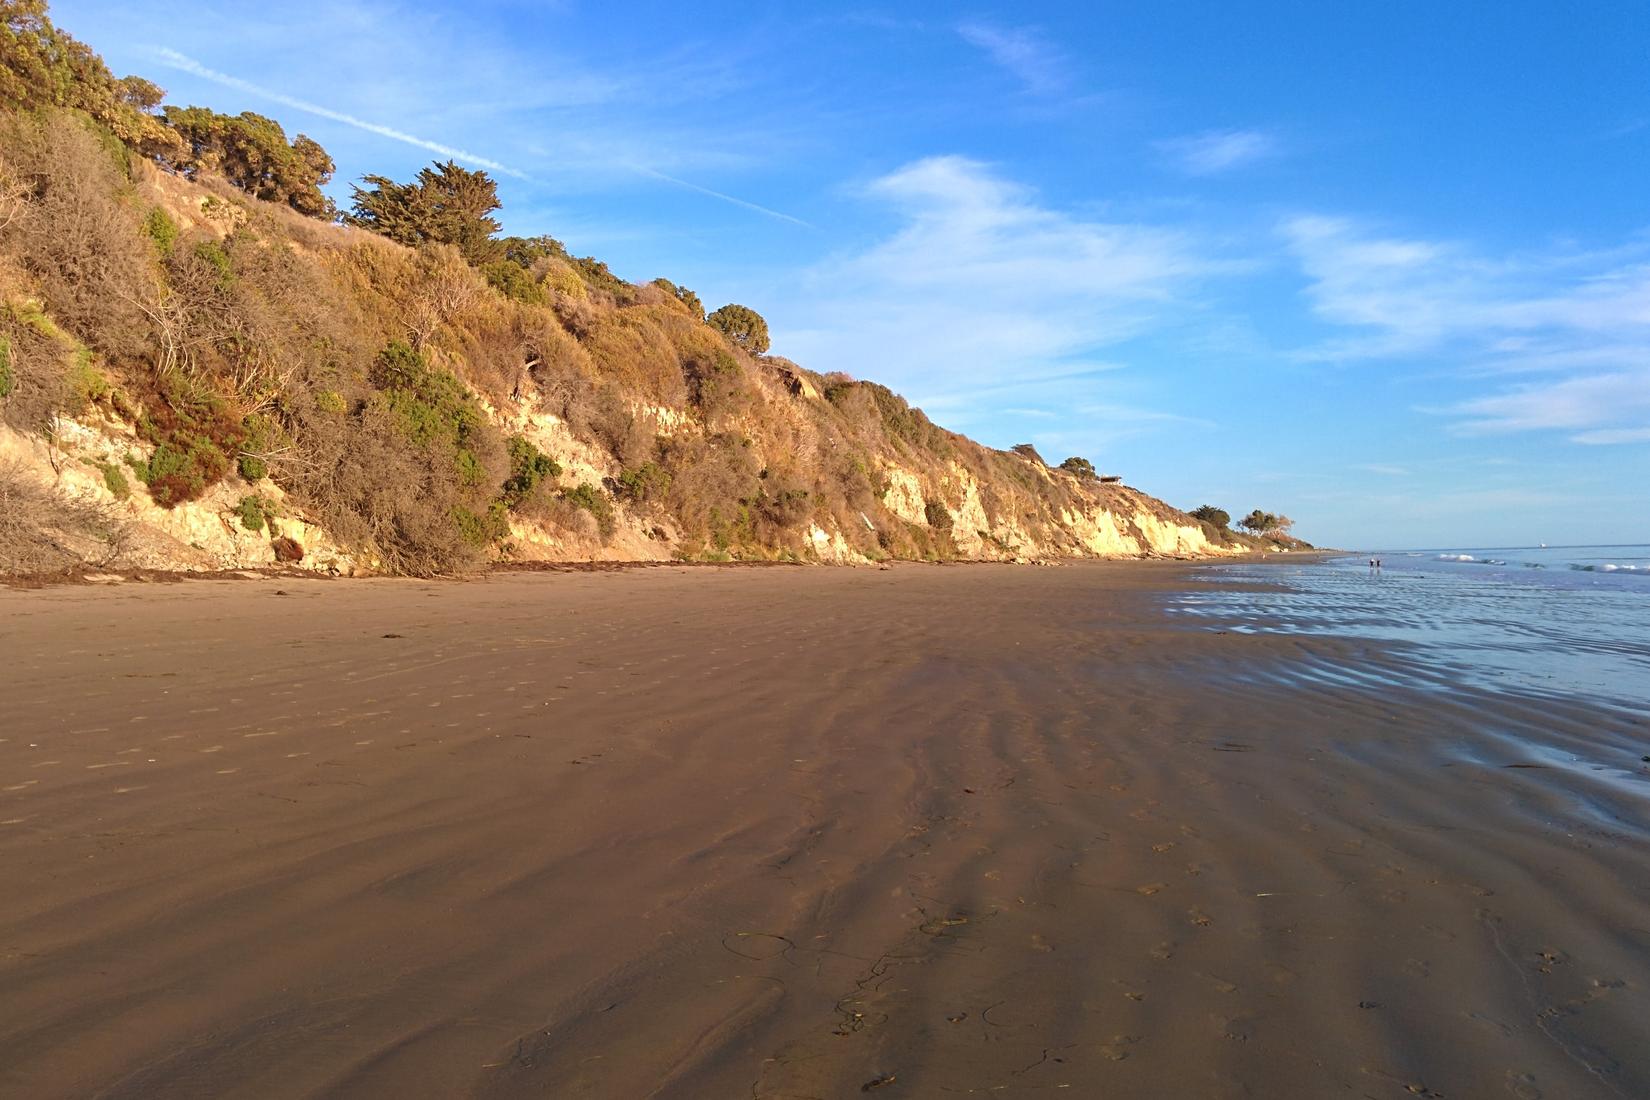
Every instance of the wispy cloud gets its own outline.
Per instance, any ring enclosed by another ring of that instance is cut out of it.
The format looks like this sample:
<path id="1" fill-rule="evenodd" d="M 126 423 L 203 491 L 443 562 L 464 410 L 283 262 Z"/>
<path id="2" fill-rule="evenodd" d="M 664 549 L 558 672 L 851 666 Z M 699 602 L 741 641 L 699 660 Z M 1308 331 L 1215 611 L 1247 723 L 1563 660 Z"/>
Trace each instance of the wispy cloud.
<path id="1" fill-rule="evenodd" d="M 1368 463 L 1359 465 L 1355 469 L 1390 477 L 1408 477 L 1410 472 L 1407 468 L 1395 465 L 1379 463 Z"/>
<path id="2" fill-rule="evenodd" d="M 432 152 L 451 159 L 520 179 L 528 178 L 526 174 L 490 158 L 439 142 L 417 136 L 383 124 L 373 122 L 217 71 L 177 51 L 167 48 L 160 48 L 155 51 L 157 59 L 168 67 L 220 85 L 238 90 L 281 105 Z"/>
<path id="3" fill-rule="evenodd" d="M 957 33 L 966 41 L 985 52 L 992 61 L 1018 79 L 1028 92 L 1041 95 L 1057 93 L 1066 89 L 1070 83 L 1069 66 L 1064 54 L 1037 29 L 1028 27 L 1006 27 L 984 22 L 969 22 L 957 26 Z"/>
<path id="4" fill-rule="evenodd" d="M 1583 376 L 1517 387 L 1513 390 L 1466 401 L 1448 410 L 1463 418 L 1456 429 L 1465 434 L 1491 434 L 1537 430 L 1559 430 L 1571 432 L 1573 441 L 1598 445 L 1650 441 L 1650 366 L 1636 371 Z"/>
<path id="5" fill-rule="evenodd" d="M 1157 143 L 1157 148 L 1169 156 L 1179 169 L 1191 175 L 1214 175 L 1275 156 L 1281 147 L 1273 135 L 1257 130 L 1220 130 L 1165 140 Z"/>
<path id="6" fill-rule="evenodd" d="M 1076 411 L 1084 420 L 1108 424 L 1168 423 L 1205 428 L 1213 428 L 1217 426 L 1213 421 L 1203 418 L 1141 407 L 1136 405 L 1113 402 L 1090 402 L 1077 407 Z"/>
<path id="7" fill-rule="evenodd" d="M 1636 443 L 1650 443 L 1650 427 L 1628 429 L 1599 429 L 1582 432 L 1573 437 L 1575 442 L 1591 445 L 1606 445 Z"/>
<path id="8" fill-rule="evenodd" d="M 864 350 L 876 349 L 876 373 L 920 400 L 967 414 L 1004 404 L 992 391 L 1017 390 L 1020 406 L 1049 397 L 1066 408 L 1095 395 L 1099 373 L 1111 374 L 1117 364 L 1100 358 L 1102 350 L 1161 324 L 1198 282 L 1222 269 L 1191 235 L 1169 228 L 1098 221 L 1042 204 L 1034 192 L 975 160 L 948 155 L 916 161 L 872 182 L 861 192 L 865 200 L 891 208 L 901 222 L 891 234 L 855 252 L 842 254 L 815 267 L 800 284 L 776 331 L 776 345 L 818 369 L 869 373 Z"/>
<path id="9" fill-rule="evenodd" d="M 1382 236 L 1349 219 L 1309 216 L 1293 218 L 1280 227 L 1286 243 L 1307 277 L 1306 296 L 1318 319 L 1354 332 L 1302 350 L 1300 358 L 1321 361 L 1390 358 L 1448 357 L 1465 375 L 1518 374 L 1550 376 L 1438 409 L 1459 418 L 1457 430 L 1470 434 L 1566 429 L 1578 443 L 1640 442 L 1640 428 L 1650 427 L 1650 262 L 1644 261 L 1650 245 L 1639 243 L 1595 253 L 1569 251 L 1493 258 L 1457 242 Z"/>

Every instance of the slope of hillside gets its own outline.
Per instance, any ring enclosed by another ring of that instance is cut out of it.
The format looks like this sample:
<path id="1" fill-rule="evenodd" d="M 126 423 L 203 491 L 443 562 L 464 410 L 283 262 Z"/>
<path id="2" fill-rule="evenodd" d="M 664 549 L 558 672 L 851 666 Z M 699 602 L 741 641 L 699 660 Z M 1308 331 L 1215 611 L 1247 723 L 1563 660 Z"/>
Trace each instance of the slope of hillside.
<path id="1" fill-rule="evenodd" d="M 664 281 L 634 286 L 549 239 L 425 239 L 415 248 L 311 213 L 332 164 L 316 145 L 256 116 L 210 116 L 232 126 L 252 117 L 265 148 L 302 154 L 300 165 L 246 171 L 244 149 L 189 155 L 176 142 L 204 149 L 199 110 L 157 112 L 159 89 L 127 93 L 118 81 L 111 99 L 12 100 L 0 117 L 0 572 L 36 572 L 117 564 L 196 570 L 284 562 L 337 572 L 449 573 L 506 560 L 796 560 L 801 561 L 1203 554 L 1248 547 L 1137 490 L 1048 467 L 1033 456 L 992 450 L 939 428 L 885 387 L 839 375 L 821 377 L 708 323 L 695 295 Z M 307 166 L 310 187 L 256 198 L 246 183 Z M 486 177 L 444 165 L 471 184 Z"/>

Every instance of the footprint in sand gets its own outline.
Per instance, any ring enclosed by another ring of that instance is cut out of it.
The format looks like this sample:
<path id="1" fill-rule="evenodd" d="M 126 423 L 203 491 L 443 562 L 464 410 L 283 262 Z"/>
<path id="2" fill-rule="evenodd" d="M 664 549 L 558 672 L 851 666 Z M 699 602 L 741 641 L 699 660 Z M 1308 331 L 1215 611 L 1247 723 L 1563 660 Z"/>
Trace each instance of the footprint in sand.
<path id="1" fill-rule="evenodd" d="M 1508 1071 L 1506 1085 L 1509 1092 L 1520 1100 L 1539 1100 L 1544 1095 L 1537 1086 L 1535 1075 L 1528 1073 L 1519 1073 L 1515 1071 Z"/>
<path id="2" fill-rule="evenodd" d="M 1149 951 L 1150 958 L 1160 961 L 1167 961 L 1172 959 L 1177 945 L 1172 941 L 1163 941 Z"/>
<path id="3" fill-rule="evenodd" d="M 1136 888 L 1136 892 L 1144 896 L 1152 896 L 1166 889 L 1168 885 L 1167 883 L 1158 882 L 1141 885 Z"/>
<path id="4" fill-rule="evenodd" d="M 1157 853 L 1167 852 L 1176 846 L 1174 842 L 1164 842 L 1152 845 L 1152 850 Z"/>
<path id="5" fill-rule="evenodd" d="M 1128 1048 L 1139 1041 L 1139 1036 L 1123 1035 L 1117 1035 L 1109 1042 L 1100 1046 L 1099 1050 L 1102 1055 L 1110 1060 L 1121 1061 L 1127 1058 L 1130 1053 Z"/>
<path id="6" fill-rule="evenodd" d="M 1211 926 L 1213 922 L 1210 916 L 1199 908 L 1194 907 L 1188 911 L 1188 917 L 1192 925 L 1199 927 L 1207 927 Z"/>

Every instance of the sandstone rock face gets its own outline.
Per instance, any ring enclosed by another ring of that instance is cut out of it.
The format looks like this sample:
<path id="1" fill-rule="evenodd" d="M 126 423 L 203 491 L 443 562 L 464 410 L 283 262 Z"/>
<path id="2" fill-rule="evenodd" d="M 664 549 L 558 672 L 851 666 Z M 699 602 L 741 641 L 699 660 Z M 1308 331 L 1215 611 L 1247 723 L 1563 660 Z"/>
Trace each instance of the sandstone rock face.
<path id="1" fill-rule="evenodd" d="M 121 553 L 107 564 L 131 568 L 189 571 L 215 571 L 271 566 L 279 563 L 273 540 L 285 539 L 302 551 L 302 557 L 283 564 L 335 575 L 351 575 L 364 569 L 352 556 L 339 547 L 271 482 L 264 480 L 253 486 L 236 477 L 213 486 L 202 498 L 169 509 L 156 505 L 127 459 L 146 460 L 151 450 L 127 425 L 100 418 L 86 421 L 59 419 L 52 440 L 0 426 L 0 464 L 71 499 L 100 505 L 119 526 L 123 535 Z M 237 510 L 247 496 L 261 497 L 272 516 L 258 531 L 247 528 Z"/>
<path id="2" fill-rule="evenodd" d="M 156 505 L 134 470 L 151 451 L 130 426 L 103 416 L 60 421 L 50 441 L 0 426 L 0 464 L 72 498 L 98 503 L 121 521 L 124 537 L 118 566 L 200 572 L 279 566 L 343 575 L 374 572 L 376 563 L 351 555 L 267 478 L 252 485 L 235 476 L 214 486 L 200 499 L 169 508 Z M 925 528 L 949 540 L 950 553 L 967 560 L 1021 561 L 1070 557 L 1207 556 L 1233 552 L 1209 543 L 1200 525 L 1174 522 L 1172 510 L 1133 490 L 1107 485 L 1105 497 L 1060 510 L 1054 530 L 1034 538 L 1010 506 L 987 510 L 981 486 L 969 470 L 954 464 L 937 477 L 895 465 L 883 466 L 881 503 L 900 523 Z M 592 518 L 554 527 L 514 516 L 500 557 L 525 561 L 666 561 L 686 552 L 669 518 L 615 499 L 613 531 L 603 537 Z M 513 409 L 487 411 L 509 432 L 522 434 L 561 464 L 564 485 L 613 486 L 621 471 L 610 454 L 575 437 L 562 420 L 528 402 Z M 832 564 L 865 564 L 874 560 L 854 548 L 832 521 L 816 520 L 806 530 L 803 559 Z M 693 424 L 671 410 L 640 409 L 662 434 L 697 430 Z M 271 518 L 260 530 L 249 529 L 238 512 L 247 497 L 258 497 Z M 858 520 L 875 532 L 876 525 L 861 513 Z M 1065 475 L 1039 470 L 1043 479 Z"/>

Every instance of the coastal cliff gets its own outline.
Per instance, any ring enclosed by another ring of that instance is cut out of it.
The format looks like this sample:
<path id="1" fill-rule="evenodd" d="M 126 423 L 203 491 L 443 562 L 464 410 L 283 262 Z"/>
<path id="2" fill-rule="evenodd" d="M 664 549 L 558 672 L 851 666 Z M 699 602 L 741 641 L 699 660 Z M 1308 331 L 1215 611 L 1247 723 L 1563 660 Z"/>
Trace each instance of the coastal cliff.
<path id="1" fill-rule="evenodd" d="M 46 61 L 83 51 L 55 95 L 30 97 L 15 79 L 0 125 L 0 573 L 117 567 L 218 571 L 280 563 L 335 573 L 447 574 L 505 561 L 785 560 L 842 563 L 1238 553 L 1258 545 L 1077 465 L 1053 469 L 1028 449 L 1004 453 L 939 428 L 886 387 L 769 356 L 762 318 L 738 305 L 707 315 L 696 295 L 663 279 L 634 285 L 550 238 L 498 238 L 485 196 L 467 225 L 399 233 L 391 205 L 424 187 L 492 191 L 485 175 L 442 164 L 407 186 L 383 180 L 342 219 L 318 188 L 332 173 L 324 151 L 301 135 L 291 143 L 273 120 L 159 106 L 161 91 L 136 77 L 115 81 L 95 56 L 46 21 L 32 27 Z"/>

